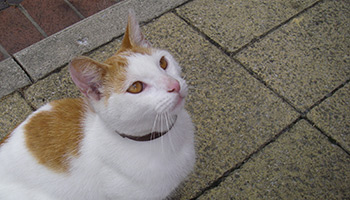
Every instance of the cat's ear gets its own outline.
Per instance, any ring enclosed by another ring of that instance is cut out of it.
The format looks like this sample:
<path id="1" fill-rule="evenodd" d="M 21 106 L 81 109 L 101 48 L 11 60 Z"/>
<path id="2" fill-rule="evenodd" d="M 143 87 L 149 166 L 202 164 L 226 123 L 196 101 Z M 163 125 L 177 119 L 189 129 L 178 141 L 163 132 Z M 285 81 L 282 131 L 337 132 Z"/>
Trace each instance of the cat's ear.
<path id="1" fill-rule="evenodd" d="M 69 71 L 73 81 L 75 84 L 84 95 L 90 99 L 99 100 L 101 99 L 102 90 L 103 82 L 103 78 L 106 73 L 107 66 L 91 59 L 90 58 L 81 56 L 76 58 L 72 60 L 69 66 Z"/>
<path id="2" fill-rule="evenodd" d="M 151 44 L 147 41 L 142 33 L 138 22 L 135 16 L 135 14 L 133 10 L 129 10 L 128 21 L 126 29 L 122 43 L 121 47 L 119 51 L 122 51 L 133 48 L 134 47 L 143 47 L 147 48 L 151 47 Z"/>

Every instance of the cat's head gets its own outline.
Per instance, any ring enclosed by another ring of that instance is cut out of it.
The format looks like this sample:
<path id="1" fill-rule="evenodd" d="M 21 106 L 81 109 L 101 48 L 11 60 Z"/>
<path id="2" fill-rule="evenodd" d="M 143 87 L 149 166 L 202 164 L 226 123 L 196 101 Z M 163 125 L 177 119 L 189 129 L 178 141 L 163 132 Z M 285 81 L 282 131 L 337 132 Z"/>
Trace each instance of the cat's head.
<path id="1" fill-rule="evenodd" d="M 103 63 L 98 62 L 86 57 L 80 57 L 73 59 L 69 67 L 69 70 L 73 81 L 86 98 L 92 108 L 110 128 L 114 129 L 119 132 L 137 136 L 142 135 L 148 132 L 159 131 L 166 131 L 172 124 L 184 106 L 184 99 L 187 94 L 187 86 L 185 82 L 181 77 L 181 68 L 168 51 L 153 48 L 143 35 L 133 13 L 129 13 L 128 23 L 122 44 L 118 52 Z"/>

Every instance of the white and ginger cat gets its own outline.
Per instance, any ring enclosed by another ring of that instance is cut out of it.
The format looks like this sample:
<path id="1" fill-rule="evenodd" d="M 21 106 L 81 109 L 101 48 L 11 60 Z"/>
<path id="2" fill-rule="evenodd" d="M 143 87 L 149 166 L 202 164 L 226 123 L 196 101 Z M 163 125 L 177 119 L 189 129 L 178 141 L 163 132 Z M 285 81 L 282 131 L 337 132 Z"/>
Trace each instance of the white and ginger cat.
<path id="1" fill-rule="evenodd" d="M 181 70 L 179 65 L 167 51 L 152 48 L 150 44 L 143 36 L 132 12 L 131 12 L 122 44 L 118 52 L 103 63 L 84 57 L 78 57 L 71 62 L 69 68 L 72 79 L 85 98 L 57 100 L 45 105 L 32 114 L 0 143 L 0 200 L 53 200 L 100 200 L 109 199 L 113 200 L 126 199 L 165 199 L 192 170 L 195 162 L 194 139 L 194 129 L 190 117 L 184 108 L 184 100 L 188 92 L 186 83 L 180 76 Z"/>

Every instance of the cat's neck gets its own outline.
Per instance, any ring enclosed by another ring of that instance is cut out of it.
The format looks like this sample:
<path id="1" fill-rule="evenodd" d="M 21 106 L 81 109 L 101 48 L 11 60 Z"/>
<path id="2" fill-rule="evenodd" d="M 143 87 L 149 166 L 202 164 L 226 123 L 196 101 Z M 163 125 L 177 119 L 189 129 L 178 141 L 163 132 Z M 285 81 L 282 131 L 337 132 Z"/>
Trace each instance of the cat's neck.
<path id="1" fill-rule="evenodd" d="M 159 138 L 163 136 L 169 132 L 173 127 L 175 124 L 177 120 L 177 116 L 175 116 L 173 121 L 172 123 L 167 130 L 159 132 L 155 131 L 152 132 L 141 136 L 136 136 L 123 133 L 117 131 L 115 132 L 121 136 L 121 137 L 129 139 L 134 141 L 143 142 L 151 141 Z"/>

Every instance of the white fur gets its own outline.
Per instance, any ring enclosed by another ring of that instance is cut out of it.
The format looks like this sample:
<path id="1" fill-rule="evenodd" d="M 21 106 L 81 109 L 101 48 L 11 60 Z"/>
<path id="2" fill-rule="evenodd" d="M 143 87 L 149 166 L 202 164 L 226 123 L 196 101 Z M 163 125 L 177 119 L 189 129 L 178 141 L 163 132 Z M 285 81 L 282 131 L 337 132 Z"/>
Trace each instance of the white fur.
<path id="1" fill-rule="evenodd" d="M 35 200 L 48 199 L 70 200 L 89 199 L 93 200 L 116 199 L 165 199 L 191 171 L 195 161 L 193 125 L 189 116 L 184 109 L 184 100 L 177 104 L 187 93 L 187 86 L 185 82 L 180 76 L 181 71 L 179 66 L 170 54 L 165 51 L 153 49 L 151 55 L 135 54 L 128 58 L 127 79 L 125 86 L 125 90 L 135 81 L 143 81 L 146 85 L 144 91 L 138 94 L 132 94 L 125 92 L 119 94 L 113 93 L 107 100 L 105 96 L 99 100 L 90 99 L 95 112 L 88 110 L 84 115 L 84 136 L 81 142 L 79 156 L 70 160 L 71 167 L 68 173 L 57 173 L 38 163 L 26 147 L 23 127 L 33 115 L 44 110 L 48 111 L 53 108 L 48 104 L 35 112 L 14 131 L 8 141 L 0 147 L 0 199 L 24 199 Z M 171 125 L 169 121 L 173 120 L 177 115 L 177 120 L 169 132 L 156 140 L 140 142 L 121 137 L 117 132 L 140 136 L 151 132 L 168 130 Z M 167 91 L 166 83 L 174 79 L 179 81 L 181 89 L 179 93 L 171 93 Z M 166 71 L 159 67 L 159 60 L 164 55 L 169 64 Z"/>

